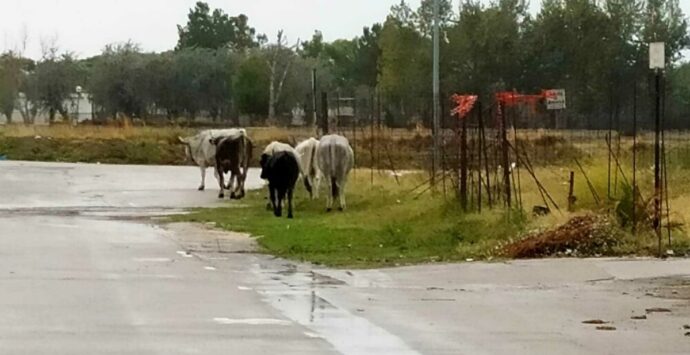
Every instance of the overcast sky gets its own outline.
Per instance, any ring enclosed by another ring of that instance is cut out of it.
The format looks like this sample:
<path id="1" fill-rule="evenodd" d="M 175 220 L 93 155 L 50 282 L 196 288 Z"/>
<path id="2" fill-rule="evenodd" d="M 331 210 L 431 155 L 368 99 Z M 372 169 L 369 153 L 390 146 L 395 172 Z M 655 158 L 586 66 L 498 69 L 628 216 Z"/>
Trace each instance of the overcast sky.
<path id="1" fill-rule="evenodd" d="M 41 41 L 48 42 L 55 41 L 61 50 L 72 51 L 82 58 L 98 54 L 106 44 L 130 40 L 140 44 L 145 51 L 164 51 L 174 47 L 177 40 L 176 25 L 185 23 L 189 8 L 193 7 L 197 0 L 0 0 L 0 51 L 21 49 L 24 32 L 28 40 L 25 54 L 33 58 L 41 57 Z M 258 32 L 273 36 L 282 27 L 290 40 L 309 39 L 316 29 L 321 30 L 327 40 L 350 38 L 360 34 L 362 27 L 383 21 L 391 6 L 400 0 L 207 0 L 213 8 L 219 7 L 231 15 L 243 13 L 249 17 L 250 23 Z M 690 0 L 680 0 L 685 13 L 690 13 Z M 421 0 L 407 0 L 414 9 Z M 539 6 L 540 0 L 532 0 L 533 9 Z"/>

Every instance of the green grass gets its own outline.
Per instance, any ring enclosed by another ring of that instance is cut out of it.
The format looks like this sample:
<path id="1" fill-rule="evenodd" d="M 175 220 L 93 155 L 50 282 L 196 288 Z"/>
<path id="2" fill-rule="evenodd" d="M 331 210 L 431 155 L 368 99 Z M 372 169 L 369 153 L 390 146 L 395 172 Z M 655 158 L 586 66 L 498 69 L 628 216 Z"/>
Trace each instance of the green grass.
<path id="1" fill-rule="evenodd" d="M 371 186 L 369 172 L 359 171 L 349 184 L 347 212 L 326 213 L 324 199 L 313 201 L 308 200 L 301 188 L 297 193 L 295 209 L 295 219 L 275 218 L 266 209 L 265 191 L 252 191 L 241 204 L 225 208 L 195 210 L 189 215 L 173 217 L 175 221 L 215 222 L 217 226 L 224 229 L 248 233 L 258 238 L 258 242 L 264 252 L 287 258 L 338 267 L 392 266 L 416 263 L 456 261 L 492 255 L 493 247 L 498 243 L 518 234 L 523 230 L 526 220 L 520 213 L 490 212 L 481 215 L 460 213 L 450 196 L 447 203 L 442 197 L 433 197 L 429 194 L 408 193 L 425 178 L 420 175 L 409 175 L 401 179 L 402 186 L 398 186 L 392 177 L 378 175 Z"/>

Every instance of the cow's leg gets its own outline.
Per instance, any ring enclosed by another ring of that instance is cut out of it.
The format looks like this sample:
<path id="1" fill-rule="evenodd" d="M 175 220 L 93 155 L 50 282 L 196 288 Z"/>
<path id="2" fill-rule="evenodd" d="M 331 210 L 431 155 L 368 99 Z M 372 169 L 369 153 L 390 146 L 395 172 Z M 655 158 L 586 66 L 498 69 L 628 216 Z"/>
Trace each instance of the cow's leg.
<path id="1" fill-rule="evenodd" d="M 335 183 L 336 182 L 332 181 L 330 182 L 331 186 L 329 186 L 331 189 L 332 190 L 327 193 L 327 207 L 326 211 L 329 212 L 331 212 L 334 198 L 333 194 L 331 192 L 335 188 L 331 185 Z"/>
<path id="2" fill-rule="evenodd" d="M 339 210 L 343 212 L 346 208 L 345 189 L 346 184 L 346 180 L 343 180 L 343 181 L 339 183 L 339 200 L 340 206 Z"/>
<path id="3" fill-rule="evenodd" d="M 227 189 L 229 190 L 231 194 L 230 197 L 231 199 L 235 199 L 237 198 L 235 188 L 235 182 L 234 184 L 237 175 L 235 170 L 231 171 L 230 177 L 227 185 Z"/>
<path id="4" fill-rule="evenodd" d="M 221 199 L 224 198 L 224 192 L 225 188 L 224 181 L 224 177 L 222 169 L 216 169 L 216 174 L 218 175 L 218 179 L 220 190 L 218 197 L 219 198 Z"/>
<path id="5" fill-rule="evenodd" d="M 216 168 L 214 170 L 214 175 L 217 181 L 220 181 L 218 182 L 223 183 L 224 178 L 223 178 L 222 174 L 219 174 L 219 170 L 220 169 Z"/>
<path id="6" fill-rule="evenodd" d="M 288 217 L 289 219 L 293 219 L 293 188 L 289 188 L 287 192 L 288 208 Z"/>
<path id="7" fill-rule="evenodd" d="M 277 206 L 276 193 L 275 189 L 269 185 L 269 195 L 270 201 L 267 207 L 275 212 L 277 210 Z"/>
<path id="8" fill-rule="evenodd" d="M 238 192 L 238 199 L 241 199 L 245 197 L 245 184 L 247 173 L 246 171 L 243 171 L 242 174 L 238 174 L 237 188 Z"/>
<path id="9" fill-rule="evenodd" d="M 282 204 L 283 200 L 285 197 L 285 191 L 281 189 L 282 190 L 278 190 L 277 201 L 276 206 L 274 210 L 274 214 L 277 218 L 282 216 Z"/>
<path id="10" fill-rule="evenodd" d="M 198 189 L 200 191 L 204 191 L 205 189 L 206 168 L 207 167 L 201 166 L 200 166 L 201 176 L 201 184 Z"/>
<path id="11" fill-rule="evenodd" d="M 314 199 L 318 199 L 319 197 L 319 192 L 321 180 L 321 177 L 318 175 L 320 174 L 316 174 L 312 180 L 313 184 L 313 187 L 312 185 Z"/>

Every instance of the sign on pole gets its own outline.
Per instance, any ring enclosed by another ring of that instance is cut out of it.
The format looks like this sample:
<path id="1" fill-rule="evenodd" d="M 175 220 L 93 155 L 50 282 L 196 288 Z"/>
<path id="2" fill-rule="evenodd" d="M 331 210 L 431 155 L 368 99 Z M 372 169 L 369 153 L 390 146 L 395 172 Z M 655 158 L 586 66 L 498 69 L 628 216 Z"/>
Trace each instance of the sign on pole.
<path id="1" fill-rule="evenodd" d="M 655 42 L 650 44 L 649 50 L 649 59 L 650 69 L 654 70 L 657 69 L 665 69 L 665 46 L 664 42 Z"/>
<path id="2" fill-rule="evenodd" d="M 563 89 L 555 89 L 553 90 L 547 90 L 546 101 L 546 105 L 548 110 L 562 110 L 566 109 L 566 91 Z"/>

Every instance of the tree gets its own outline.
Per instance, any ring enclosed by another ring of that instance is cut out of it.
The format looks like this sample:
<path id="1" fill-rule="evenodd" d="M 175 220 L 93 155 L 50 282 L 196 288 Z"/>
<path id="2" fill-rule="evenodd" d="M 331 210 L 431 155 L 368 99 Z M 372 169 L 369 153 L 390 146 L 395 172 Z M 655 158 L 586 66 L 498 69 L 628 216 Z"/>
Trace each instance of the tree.
<path id="1" fill-rule="evenodd" d="M 208 4 L 200 1 L 196 3 L 195 7 L 191 9 L 188 15 L 188 23 L 184 26 L 178 25 L 178 33 L 179 37 L 176 49 L 179 50 L 186 48 L 197 48 L 214 49 L 227 48 L 239 51 L 258 46 L 255 39 L 255 29 L 248 25 L 248 17 L 242 14 L 236 17 L 231 17 L 220 9 L 214 9 L 212 12 Z"/>
<path id="2" fill-rule="evenodd" d="M 237 75 L 233 87 L 237 106 L 240 112 L 252 115 L 262 115 L 264 116 L 268 114 L 269 98 L 269 85 L 270 77 L 265 60 L 260 53 L 252 53 L 239 65 Z"/>
<path id="3" fill-rule="evenodd" d="M 379 43 L 382 30 L 381 24 L 374 24 L 371 28 L 364 27 L 362 35 L 356 39 L 356 49 L 354 61 L 353 80 L 358 85 L 364 85 L 373 88 L 377 87 L 380 73 L 380 64 L 379 62 L 381 55 L 380 43 Z"/>
<path id="4" fill-rule="evenodd" d="M 281 98 L 285 81 L 289 72 L 294 59 L 294 53 L 292 49 L 287 47 L 287 39 L 284 37 L 282 29 L 277 33 L 277 40 L 275 44 L 270 44 L 264 48 L 264 53 L 269 70 L 269 94 L 268 117 L 270 123 L 275 123 L 276 119 L 276 108 Z M 295 47 L 299 49 L 299 40 Z"/>
<path id="5" fill-rule="evenodd" d="M 299 52 L 302 57 L 307 58 L 318 58 L 323 55 L 325 48 L 325 44 L 323 40 L 323 36 L 322 32 L 317 30 L 313 35 L 311 41 L 305 41 L 301 43 L 301 48 L 299 48 Z"/>
<path id="6" fill-rule="evenodd" d="M 646 0 L 645 17 L 642 33 L 642 37 L 645 44 L 651 42 L 665 42 L 666 49 L 667 63 L 672 64 L 680 59 L 681 50 L 685 49 L 690 43 L 690 39 L 688 36 L 688 21 L 681 9 L 678 0 Z"/>
<path id="7" fill-rule="evenodd" d="M 434 0 L 422 0 L 419 8 L 412 16 L 418 30 L 426 37 L 431 38 L 433 30 L 433 6 Z M 444 28 L 448 27 L 454 16 L 451 0 L 439 0 L 439 12 L 440 26 Z"/>
<path id="8" fill-rule="evenodd" d="M 131 42 L 116 44 L 107 45 L 103 52 L 95 61 L 88 87 L 95 103 L 103 109 L 107 115 L 114 117 L 119 113 L 131 117 L 142 117 L 146 116 L 152 89 L 149 74 L 155 73 L 148 64 L 150 58 L 142 53 L 138 45 Z"/>
<path id="9" fill-rule="evenodd" d="M 5 115 L 8 123 L 12 123 L 12 114 L 15 109 L 16 103 L 22 83 L 23 76 L 22 69 L 22 58 L 10 51 L 0 56 L 0 113 Z"/>
<path id="10" fill-rule="evenodd" d="M 429 40 L 424 38 L 406 18 L 409 11 L 405 10 L 406 5 L 403 1 L 401 4 L 392 8 L 391 13 L 384 24 L 380 35 L 379 44 L 381 51 L 379 61 L 380 75 L 379 84 L 382 92 L 394 105 L 387 107 L 389 111 L 396 113 L 397 121 L 403 117 L 417 114 L 430 103 L 431 63 L 431 45 Z"/>
<path id="11" fill-rule="evenodd" d="M 68 53 L 57 57 L 57 50 L 51 50 L 37 65 L 33 74 L 36 93 L 38 100 L 43 108 L 49 112 L 49 122 L 53 122 L 57 113 L 61 114 L 65 119 L 67 116 L 67 109 L 64 105 L 64 103 L 74 91 L 77 85 L 81 84 L 84 76 L 84 72 L 72 55 Z"/>

